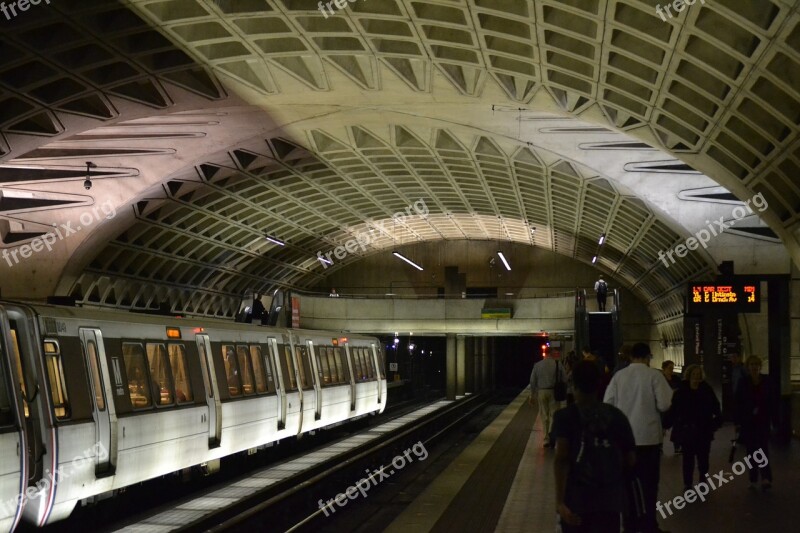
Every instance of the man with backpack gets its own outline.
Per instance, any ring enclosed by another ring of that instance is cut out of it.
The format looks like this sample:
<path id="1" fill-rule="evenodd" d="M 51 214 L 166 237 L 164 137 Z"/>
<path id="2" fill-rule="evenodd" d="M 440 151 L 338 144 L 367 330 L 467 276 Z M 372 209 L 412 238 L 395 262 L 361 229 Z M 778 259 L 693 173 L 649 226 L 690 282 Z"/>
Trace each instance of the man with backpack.
<path id="1" fill-rule="evenodd" d="M 626 480 L 635 460 L 635 443 L 632 430 L 625 415 L 617 408 L 599 401 L 596 393 L 602 381 L 599 367 L 591 361 L 584 360 L 577 363 L 572 372 L 576 402 L 555 414 L 553 433 L 556 440 L 555 469 L 556 505 L 563 533 L 618 533 L 620 529 L 620 515 L 627 512 Z"/>
<path id="2" fill-rule="evenodd" d="M 598 310 L 604 312 L 606 311 L 606 304 L 608 287 L 607 283 L 603 279 L 601 275 L 598 280 L 594 285 L 594 289 L 596 293 L 598 304 Z"/>

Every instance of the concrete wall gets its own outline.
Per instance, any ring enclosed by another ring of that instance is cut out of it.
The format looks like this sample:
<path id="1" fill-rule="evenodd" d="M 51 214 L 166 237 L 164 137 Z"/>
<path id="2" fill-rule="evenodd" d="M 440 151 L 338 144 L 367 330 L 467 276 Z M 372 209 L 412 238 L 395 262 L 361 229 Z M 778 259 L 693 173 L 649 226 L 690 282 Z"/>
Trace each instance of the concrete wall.
<path id="1" fill-rule="evenodd" d="M 401 316 L 405 326 L 412 326 L 416 317 L 405 313 L 408 305 L 420 320 L 443 318 L 454 327 L 472 326 L 488 327 L 479 318 L 483 300 L 471 300 L 444 310 L 444 300 L 407 301 L 399 299 L 393 309 L 384 309 L 382 305 L 364 300 L 349 300 L 348 295 L 385 297 L 386 293 L 409 297 L 436 296 L 438 287 L 445 287 L 444 272 L 445 266 L 457 266 L 466 276 L 467 287 L 498 287 L 497 306 L 509 304 L 517 308 L 514 317 L 536 319 L 525 323 L 527 331 L 574 329 L 574 292 L 578 287 L 587 289 L 589 310 L 597 310 L 592 288 L 601 270 L 566 256 L 536 247 L 505 242 L 481 241 L 441 241 L 424 243 L 397 248 L 402 254 L 423 266 L 424 270 L 420 272 L 394 256 L 388 251 L 374 255 L 340 269 L 330 268 L 328 278 L 314 289 L 322 295 L 327 295 L 333 286 L 343 298 L 309 302 L 310 310 L 301 306 L 302 324 L 311 327 L 330 327 L 336 323 L 331 317 L 352 317 L 359 328 L 370 326 L 380 329 L 358 329 L 362 331 L 389 332 L 415 329 L 381 323 Z M 657 357 L 661 354 L 660 335 L 646 307 L 631 291 L 621 288 L 623 331 L 624 342 L 648 342 Z M 518 331 L 520 327 L 498 321 L 494 332 Z M 497 254 L 502 249 L 513 270 L 507 272 Z M 604 276 L 610 288 L 620 288 L 622 284 L 610 276 Z M 524 300 L 523 298 L 561 295 L 562 304 L 556 299 Z M 447 296 L 460 297 L 460 293 Z"/>

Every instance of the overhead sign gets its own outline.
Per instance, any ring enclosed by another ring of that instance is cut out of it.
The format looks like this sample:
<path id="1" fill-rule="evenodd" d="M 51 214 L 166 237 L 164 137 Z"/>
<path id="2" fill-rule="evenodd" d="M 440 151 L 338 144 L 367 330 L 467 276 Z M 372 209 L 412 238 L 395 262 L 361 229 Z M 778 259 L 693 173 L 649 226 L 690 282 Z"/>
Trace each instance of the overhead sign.
<path id="1" fill-rule="evenodd" d="M 687 313 L 701 313 L 705 311 L 726 309 L 734 312 L 755 313 L 760 312 L 760 297 L 759 282 L 737 282 L 729 283 L 700 282 L 702 283 L 689 283 L 688 288 L 688 298 Z"/>
<path id="2" fill-rule="evenodd" d="M 485 308 L 481 310 L 481 319 L 508 319 L 512 318 L 512 312 L 511 308 Z"/>

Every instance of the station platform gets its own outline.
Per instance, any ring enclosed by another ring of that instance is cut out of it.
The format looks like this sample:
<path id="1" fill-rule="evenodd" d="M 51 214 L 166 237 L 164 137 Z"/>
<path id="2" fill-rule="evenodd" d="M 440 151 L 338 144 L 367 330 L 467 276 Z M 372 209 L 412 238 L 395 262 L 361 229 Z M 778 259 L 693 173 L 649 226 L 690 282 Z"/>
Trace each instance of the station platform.
<path id="1" fill-rule="evenodd" d="M 423 531 L 443 532 L 456 531 L 483 532 L 554 532 L 556 528 L 553 464 L 554 450 L 543 448 L 543 434 L 536 404 L 529 405 L 527 391 L 523 391 L 406 509 L 388 528 L 388 532 Z M 746 471 L 710 493 L 704 502 L 693 502 L 663 519 L 659 517 L 660 528 L 671 532 L 718 531 L 750 533 L 754 531 L 796 531 L 797 515 L 797 490 L 800 486 L 800 442 L 794 440 L 786 447 L 771 446 L 770 457 L 774 479 L 771 492 L 751 491 Z M 662 458 L 659 501 L 664 502 L 682 494 L 681 455 L 674 455 L 672 443 L 666 441 Z M 710 476 L 724 469 L 726 479 L 732 476 L 728 456 L 734 428 L 726 424 L 716 435 L 711 451 Z M 739 446 L 735 460 L 741 460 L 745 452 Z"/>

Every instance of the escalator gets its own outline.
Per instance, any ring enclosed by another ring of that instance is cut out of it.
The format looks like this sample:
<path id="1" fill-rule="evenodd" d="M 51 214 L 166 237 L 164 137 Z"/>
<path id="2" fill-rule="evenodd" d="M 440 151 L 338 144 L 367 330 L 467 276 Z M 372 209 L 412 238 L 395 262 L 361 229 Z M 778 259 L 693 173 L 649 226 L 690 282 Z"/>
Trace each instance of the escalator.
<path id="1" fill-rule="evenodd" d="M 591 312 L 586 307 L 586 289 L 577 289 L 576 294 L 575 321 L 575 331 L 576 349 L 579 353 L 585 346 L 589 346 L 592 351 L 596 351 L 602 357 L 609 368 L 613 369 L 616 364 L 616 356 L 622 343 L 622 337 L 620 323 L 620 295 L 617 289 L 611 290 L 612 300 L 611 310 L 603 312 Z"/>

